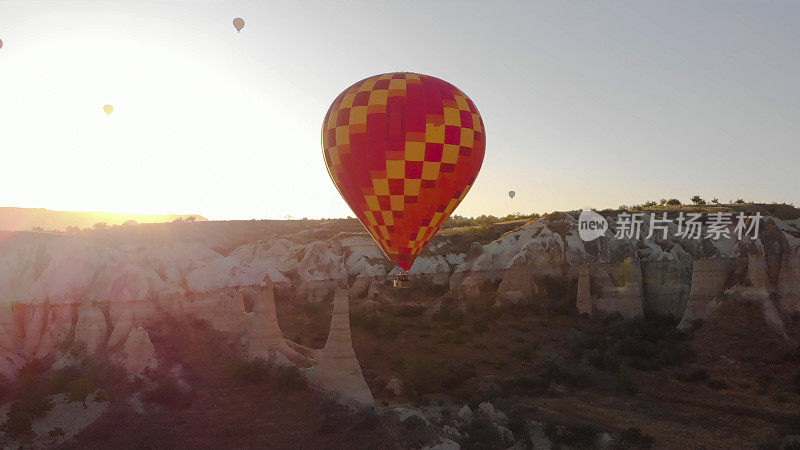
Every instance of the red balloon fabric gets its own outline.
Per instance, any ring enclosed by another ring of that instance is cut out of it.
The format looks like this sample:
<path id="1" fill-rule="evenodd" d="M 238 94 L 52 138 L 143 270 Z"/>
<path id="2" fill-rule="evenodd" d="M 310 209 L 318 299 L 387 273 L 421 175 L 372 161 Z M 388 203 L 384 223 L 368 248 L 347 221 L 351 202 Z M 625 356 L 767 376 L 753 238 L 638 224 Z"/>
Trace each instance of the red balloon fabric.
<path id="1" fill-rule="evenodd" d="M 332 180 L 347 203 L 390 260 L 397 262 L 405 271 L 409 270 L 417 256 L 463 199 L 473 184 L 482 164 L 485 151 L 485 133 L 482 119 L 473 102 L 455 86 L 435 77 L 413 73 L 388 73 L 367 78 L 349 87 L 336 98 L 326 114 L 322 129 L 322 144 L 325 161 Z"/>

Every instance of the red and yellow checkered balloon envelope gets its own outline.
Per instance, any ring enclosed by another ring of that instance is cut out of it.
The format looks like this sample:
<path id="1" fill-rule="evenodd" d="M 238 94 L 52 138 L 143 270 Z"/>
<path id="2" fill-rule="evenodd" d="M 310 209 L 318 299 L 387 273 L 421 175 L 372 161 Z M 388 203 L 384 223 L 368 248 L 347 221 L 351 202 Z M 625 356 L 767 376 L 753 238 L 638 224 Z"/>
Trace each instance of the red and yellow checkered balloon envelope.
<path id="1" fill-rule="evenodd" d="M 417 256 L 463 199 L 474 182 L 482 164 L 485 150 L 485 135 L 482 119 L 473 102 L 455 86 L 435 77 L 413 73 L 388 73 L 367 78 L 354 84 L 341 93 L 330 106 L 323 123 L 322 142 L 325 161 L 331 178 L 345 200 L 390 260 L 397 262 L 405 271 L 409 270 Z"/>

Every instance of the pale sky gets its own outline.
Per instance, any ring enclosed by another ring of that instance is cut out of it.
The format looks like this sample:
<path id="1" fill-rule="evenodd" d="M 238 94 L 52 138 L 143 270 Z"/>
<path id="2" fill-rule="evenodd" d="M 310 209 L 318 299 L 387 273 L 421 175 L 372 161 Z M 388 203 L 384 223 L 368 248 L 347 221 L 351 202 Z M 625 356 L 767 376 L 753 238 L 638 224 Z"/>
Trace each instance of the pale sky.
<path id="1" fill-rule="evenodd" d="M 451 82 L 472 98 L 484 118 L 487 140 L 485 163 L 472 190 L 455 213 L 468 216 L 611 207 L 675 196 L 685 201 L 692 196 L 800 203 L 800 1 L 608 1 L 566 0 L 535 2 L 472 1 L 166 2 L 143 1 L 0 1 L 0 206 L 42 207 L 47 209 L 151 213 L 198 213 L 210 219 L 341 217 L 351 214 L 326 173 L 320 145 L 320 126 L 330 102 L 347 86 L 367 76 L 398 70 L 429 74 Z M 244 17 L 247 26 L 238 35 L 232 25 L 233 17 Z M 101 107 L 113 104 L 116 111 L 107 118 Z"/>

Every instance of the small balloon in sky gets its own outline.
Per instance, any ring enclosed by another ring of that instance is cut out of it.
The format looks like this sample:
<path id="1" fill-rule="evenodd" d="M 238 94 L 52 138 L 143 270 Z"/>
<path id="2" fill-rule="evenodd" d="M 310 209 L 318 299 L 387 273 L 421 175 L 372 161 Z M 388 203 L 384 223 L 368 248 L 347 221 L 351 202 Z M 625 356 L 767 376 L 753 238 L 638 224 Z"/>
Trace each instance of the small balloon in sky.
<path id="1" fill-rule="evenodd" d="M 513 199 L 514 198 L 516 193 L 513 190 L 508 192 L 509 197 Z"/>
<path id="2" fill-rule="evenodd" d="M 1 38 L 0 41 L 0 50 L 3 46 L 3 42 Z"/>
<path id="3" fill-rule="evenodd" d="M 233 24 L 237 31 L 238 33 L 242 30 L 245 25 L 245 21 L 241 18 L 237 17 L 238 18 L 233 19 Z"/>
<path id="4" fill-rule="evenodd" d="M 108 104 L 107 104 L 103 106 L 103 109 L 107 116 L 110 116 L 114 110 L 114 108 L 112 105 Z"/>

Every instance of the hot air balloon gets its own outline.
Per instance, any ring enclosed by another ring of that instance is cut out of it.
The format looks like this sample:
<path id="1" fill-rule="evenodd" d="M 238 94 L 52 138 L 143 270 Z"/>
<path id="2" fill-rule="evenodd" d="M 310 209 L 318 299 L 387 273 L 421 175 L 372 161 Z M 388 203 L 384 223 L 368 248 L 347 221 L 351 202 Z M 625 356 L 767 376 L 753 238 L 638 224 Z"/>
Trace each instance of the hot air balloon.
<path id="1" fill-rule="evenodd" d="M 237 33 L 241 31 L 245 25 L 245 21 L 241 18 L 237 18 L 239 17 L 233 19 L 233 25 L 237 31 Z"/>
<path id="2" fill-rule="evenodd" d="M 515 190 L 514 192 L 513 190 L 508 192 L 509 197 L 513 199 L 515 195 Z"/>
<path id="3" fill-rule="evenodd" d="M 113 113 L 114 109 L 113 105 L 107 104 L 103 106 L 103 108 L 104 112 L 109 116 Z"/>
<path id="4" fill-rule="evenodd" d="M 482 119 L 473 102 L 455 86 L 435 77 L 413 73 L 387 73 L 366 78 L 347 88 L 334 100 L 325 117 L 322 129 L 322 146 L 327 170 L 341 195 L 389 259 L 397 263 L 404 271 L 394 282 L 407 282 L 407 273 L 417 256 L 464 198 L 474 182 L 483 162 L 485 147 L 485 135 Z"/>
<path id="5" fill-rule="evenodd" d="M 0 41 L 0 50 L 3 46 L 3 42 L 1 38 Z"/>

